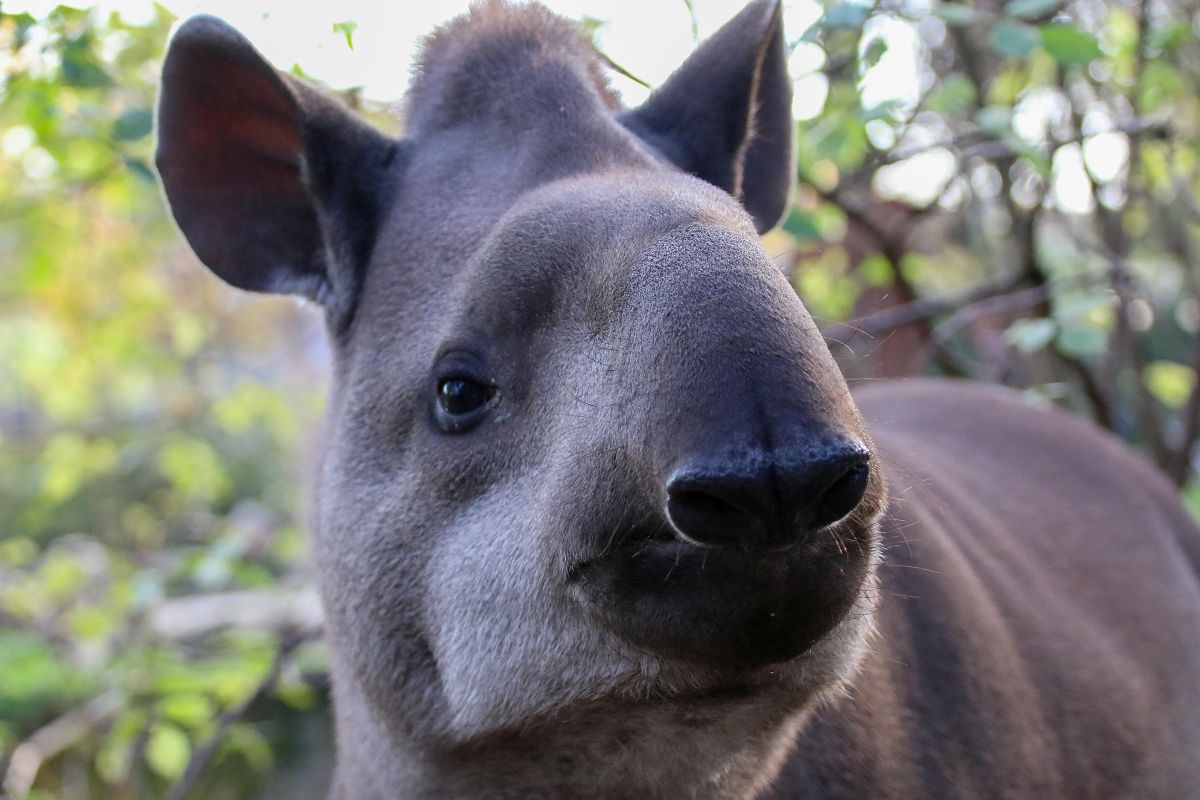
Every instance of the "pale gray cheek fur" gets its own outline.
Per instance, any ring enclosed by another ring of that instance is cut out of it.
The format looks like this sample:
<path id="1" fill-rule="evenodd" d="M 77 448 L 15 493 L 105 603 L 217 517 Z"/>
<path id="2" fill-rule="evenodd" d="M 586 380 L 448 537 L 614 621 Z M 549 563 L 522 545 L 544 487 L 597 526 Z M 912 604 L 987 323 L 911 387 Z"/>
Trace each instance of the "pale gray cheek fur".
<path id="1" fill-rule="evenodd" d="M 414 501 L 401 495 L 375 508 L 372 520 L 336 512 L 322 526 L 341 544 L 324 573 L 332 613 L 354 621 L 340 627 L 353 635 L 340 654 L 348 669 L 399 713 L 402 730 L 393 734 L 423 744 L 462 746 L 511 730 L 549 723 L 554 733 L 538 748 L 511 756 L 512 795 L 500 793 L 494 772 L 463 762 L 451 776 L 439 775 L 437 797 L 465 797 L 591 796 L 634 797 L 631 775 L 643 797 L 749 797 L 770 779 L 787 749 L 788 737 L 812 705 L 836 693 L 858 666 L 870 631 L 876 593 L 870 580 L 847 618 L 800 661 L 771 668 L 762 696 L 739 706 L 714 710 L 704 724 L 680 724 L 680 709 L 662 702 L 673 695 L 713 688 L 722 676 L 676 665 L 665 665 L 604 633 L 564 586 L 557 558 L 559 530 L 538 530 L 533 523 L 550 515 L 540 505 L 537 475 L 500 485 L 454 515 L 451 526 L 435 530 L 436 541 L 415 544 L 404 528 L 404 508 Z M 378 543 L 392 540 L 398 553 L 409 547 L 428 551 L 418 575 L 410 558 L 382 556 Z M 412 618 L 422 642 L 396 642 L 393 622 Z M 412 670 L 412 646 L 430 652 L 434 671 Z M 411 586 L 407 591 L 379 584 L 384 575 Z M 571 752 L 574 775 L 555 760 Z M 379 629 L 362 625 L 363 620 L 378 621 Z"/>

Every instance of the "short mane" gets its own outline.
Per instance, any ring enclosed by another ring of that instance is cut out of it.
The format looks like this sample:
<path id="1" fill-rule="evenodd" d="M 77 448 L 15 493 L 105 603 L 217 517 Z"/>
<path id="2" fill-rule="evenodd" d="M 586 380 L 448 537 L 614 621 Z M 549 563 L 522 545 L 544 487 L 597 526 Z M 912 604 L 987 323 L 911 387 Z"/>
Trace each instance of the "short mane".
<path id="1" fill-rule="evenodd" d="M 449 21 L 424 39 L 406 101 L 406 126 L 411 133 L 444 128 L 494 112 L 513 117 L 546 105 L 544 100 L 597 101 L 609 109 L 619 108 L 619 101 L 609 85 L 598 52 L 577 26 L 555 15 L 538 3 L 510 3 L 503 0 L 483 0 L 473 4 L 468 12 Z M 536 80 L 543 102 L 530 109 L 530 84 Z M 544 97 L 548 83 L 552 98 Z"/>

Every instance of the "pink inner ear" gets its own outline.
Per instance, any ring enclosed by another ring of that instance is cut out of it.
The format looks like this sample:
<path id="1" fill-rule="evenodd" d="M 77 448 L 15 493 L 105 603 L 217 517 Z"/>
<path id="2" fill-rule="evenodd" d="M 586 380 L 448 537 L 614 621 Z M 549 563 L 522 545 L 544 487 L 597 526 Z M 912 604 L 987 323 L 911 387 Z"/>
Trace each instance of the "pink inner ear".
<path id="1" fill-rule="evenodd" d="M 173 213 L 200 259 L 228 282 L 243 288 L 294 292 L 295 280 L 312 280 L 323 272 L 319 260 L 321 236 L 303 174 L 304 138 L 302 113 L 282 79 L 253 52 L 231 52 L 196 46 L 185 48 L 164 75 L 164 98 L 160 113 L 159 165 Z"/>
<path id="2" fill-rule="evenodd" d="M 303 147 L 298 110 L 274 77 L 256 74 L 234 59 L 223 58 L 192 88 L 196 93 L 180 131 L 183 140 L 180 144 L 197 166 L 204 165 L 203 174 L 192 176 L 201 179 L 226 180 L 228 166 L 245 167 L 256 180 L 282 181 L 277 188 L 288 182 L 298 183 L 298 173 Z"/>

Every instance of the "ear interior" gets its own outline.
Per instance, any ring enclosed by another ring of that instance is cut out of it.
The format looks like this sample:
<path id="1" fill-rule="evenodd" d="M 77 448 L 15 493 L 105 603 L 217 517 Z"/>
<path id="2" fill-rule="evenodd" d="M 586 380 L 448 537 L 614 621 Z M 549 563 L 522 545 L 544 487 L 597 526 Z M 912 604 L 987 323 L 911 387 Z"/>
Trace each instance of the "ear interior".
<path id="1" fill-rule="evenodd" d="M 787 73 L 787 49 L 783 34 L 781 4 L 776 0 L 755 0 L 702 45 L 643 105 L 623 116 L 622 122 L 679 167 L 729 192 L 741 201 L 762 233 L 774 226 L 785 211 L 793 180 L 793 125 L 791 115 L 791 82 Z"/>
<path id="2" fill-rule="evenodd" d="M 275 70 L 238 32 L 214 17 L 197 17 L 182 25 L 173 38 L 165 61 L 159 106 L 157 165 L 173 215 L 200 260 L 228 283 L 247 290 L 301 294 L 319 302 L 342 317 L 351 305 L 365 257 L 359 244 L 373 235 L 376 206 L 381 171 L 389 164 L 395 143 L 368 126 L 338 104 Z M 331 166 L 371 167 L 344 172 Z M 348 195 L 353 214 L 342 213 Z"/>

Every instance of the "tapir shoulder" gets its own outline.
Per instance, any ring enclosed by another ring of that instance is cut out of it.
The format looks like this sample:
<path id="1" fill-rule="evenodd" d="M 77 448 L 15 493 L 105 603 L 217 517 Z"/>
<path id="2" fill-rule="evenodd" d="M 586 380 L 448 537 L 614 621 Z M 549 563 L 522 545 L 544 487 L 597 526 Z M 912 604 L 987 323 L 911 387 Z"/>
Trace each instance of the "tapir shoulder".
<path id="1" fill-rule="evenodd" d="M 872 387 L 855 394 L 889 478 L 889 509 L 883 524 L 883 562 L 878 573 L 877 633 L 862 670 L 846 695 L 814 713 L 772 797 L 996 797 L 1181 797 L 1193 790 L 1186 772 L 1200 755 L 1200 593 L 1196 558 L 1200 533 L 1165 479 L 1115 438 L 1061 412 L 1030 406 L 1017 392 L 948 382 L 914 381 Z"/>

